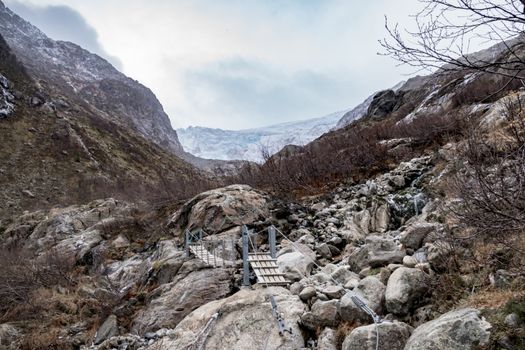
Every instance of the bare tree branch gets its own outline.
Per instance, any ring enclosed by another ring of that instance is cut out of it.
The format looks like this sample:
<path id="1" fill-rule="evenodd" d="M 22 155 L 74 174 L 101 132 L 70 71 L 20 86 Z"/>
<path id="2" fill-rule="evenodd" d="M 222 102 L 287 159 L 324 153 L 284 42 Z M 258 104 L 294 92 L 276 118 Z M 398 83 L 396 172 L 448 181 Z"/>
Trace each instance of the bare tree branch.
<path id="1" fill-rule="evenodd" d="M 525 57 L 521 49 L 525 40 L 521 40 L 521 36 L 525 28 L 525 0 L 456 0 L 420 0 L 424 8 L 414 16 L 415 24 L 417 28 L 415 31 L 401 30 L 398 24 L 391 24 L 385 17 L 385 26 L 388 36 L 379 42 L 384 50 L 383 54 L 390 55 L 402 63 L 409 65 L 418 69 L 446 71 L 456 71 L 468 69 L 520 79 L 524 79 Z M 483 44 L 500 43 L 500 47 L 481 55 L 472 55 L 473 51 L 478 49 Z"/>

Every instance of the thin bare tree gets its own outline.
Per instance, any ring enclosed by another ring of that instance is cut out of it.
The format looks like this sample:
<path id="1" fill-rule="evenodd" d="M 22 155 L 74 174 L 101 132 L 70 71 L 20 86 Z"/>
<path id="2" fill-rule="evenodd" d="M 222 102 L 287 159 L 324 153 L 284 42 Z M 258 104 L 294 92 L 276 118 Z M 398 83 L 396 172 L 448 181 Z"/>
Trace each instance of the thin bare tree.
<path id="1" fill-rule="evenodd" d="M 419 0 L 423 8 L 413 16 L 417 30 L 411 31 L 391 23 L 385 17 L 385 24 L 388 34 L 380 43 L 384 50 L 383 54 L 390 55 L 402 63 L 407 64 L 419 70 L 457 71 L 467 69 L 506 76 L 521 79 L 525 78 L 525 51 L 520 49 L 525 42 L 525 38 L 522 34 L 525 28 L 525 0 Z M 498 46 L 484 54 L 471 55 L 481 48 L 498 42 Z"/>

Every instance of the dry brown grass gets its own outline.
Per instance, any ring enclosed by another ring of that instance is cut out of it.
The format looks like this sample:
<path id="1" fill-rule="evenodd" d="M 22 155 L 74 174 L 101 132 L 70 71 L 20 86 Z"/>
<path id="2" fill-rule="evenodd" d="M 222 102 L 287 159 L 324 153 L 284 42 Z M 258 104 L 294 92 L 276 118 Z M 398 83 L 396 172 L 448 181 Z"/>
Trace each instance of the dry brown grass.
<path id="1" fill-rule="evenodd" d="M 458 306 L 467 307 L 472 307 L 480 309 L 499 309 L 505 306 L 509 301 L 520 298 L 525 296 L 525 291 L 502 290 L 489 287 L 472 294 L 466 299 L 461 302 Z"/>
<path id="2" fill-rule="evenodd" d="M 354 322 L 342 321 L 338 326 L 335 333 L 335 342 L 337 349 L 341 348 L 345 338 L 356 328 L 360 325 Z"/>

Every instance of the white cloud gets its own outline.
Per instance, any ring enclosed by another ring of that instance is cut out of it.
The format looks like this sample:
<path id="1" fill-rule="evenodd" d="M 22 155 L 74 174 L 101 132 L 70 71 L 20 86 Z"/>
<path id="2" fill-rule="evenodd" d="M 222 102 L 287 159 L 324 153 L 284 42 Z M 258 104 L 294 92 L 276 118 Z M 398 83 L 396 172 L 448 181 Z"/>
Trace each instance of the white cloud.
<path id="1" fill-rule="evenodd" d="M 397 67 L 392 59 L 375 55 L 380 48 L 377 41 L 386 34 L 383 28 L 385 14 L 400 22 L 409 22 L 408 14 L 414 13 L 417 0 L 378 0 L 372 1 L 350 0 L 263 1 L 249 0 L 204 0 L 186 1 L 158 0 L 154 1 L 140 0 L 111 1 L 103 0 L 19 0 L 39 5 L 66 5 L 78 11 L 97 32 L 100 43 L 104 50 L 120 59 L 125 73 L 147 85 L 155 92 L 170 116 L 175 127 L 199 124 L 207 126 L 234 129 L 318 116 L 356 105 L 372 92 L 393 85 L 404 77 L 409 70 Z"/>

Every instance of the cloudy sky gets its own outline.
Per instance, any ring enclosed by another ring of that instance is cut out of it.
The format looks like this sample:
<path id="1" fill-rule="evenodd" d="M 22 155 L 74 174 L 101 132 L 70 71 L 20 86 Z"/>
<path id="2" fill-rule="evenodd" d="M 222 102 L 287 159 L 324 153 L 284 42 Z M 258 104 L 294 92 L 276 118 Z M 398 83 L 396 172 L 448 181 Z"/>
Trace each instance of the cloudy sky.
<path id="1" fill-rule="evenodd" d="M 408 67 L 399 67 L 391 58 L 377 55 L 380 50 L 378 40 L 384 36 L 384 17 L 408 25 L 419 4 L 414 0 L 143 0 L 4 0 L 7 6 L 39 27 L 52 38 L 72 41 L 106 58 L 126 74 L 152 89 L 162 103 L 175 128 L 195 125 L 233 129 L 249 128 L 316 117 L 355 106 L 375 91 L 392 86 L 412 73 Z"/>

